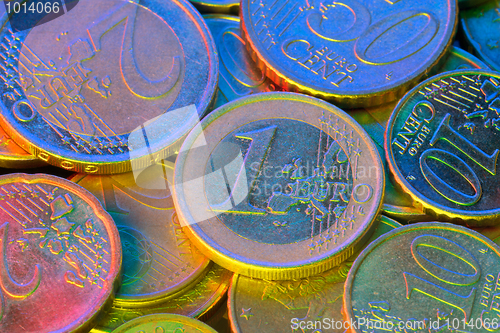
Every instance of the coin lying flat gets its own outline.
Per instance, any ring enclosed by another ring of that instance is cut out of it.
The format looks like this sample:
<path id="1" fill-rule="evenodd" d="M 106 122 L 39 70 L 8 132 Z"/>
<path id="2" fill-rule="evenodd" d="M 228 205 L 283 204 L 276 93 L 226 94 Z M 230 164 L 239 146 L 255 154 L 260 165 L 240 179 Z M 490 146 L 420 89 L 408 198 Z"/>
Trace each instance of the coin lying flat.
<path id="1" fill-rule="evenodd" d="M 46 175 L 12 174 L 0 177 L 0 214 L 2 221 L 0 228 L 1 257 L 0 280 L 0 331 L 5 332 L 86 332 L 95 318 L 112 296 L 118 285 L 121 262 L 121 247 L 117 229 L 112 219 L 92 195 L 79 186 L 62 178 Z"/>
<path id="2" fill-rule="evenodd" d="M 180 141 L 207 111 L 214 95 L 217 81 L 218 64 L 213 40 L 201 17 L 187 1 L 150 1 L 138 3 L 118 0 L 80 0 L 77 6 L 57 19 L 35 27 L 28 32 L 16 33 L 8 45 L 12 48 L 0 62 L 2 66 L 12 63 L 10 84 L 1 87 L 2 101 L 1 123 L 6 132 L 24 149 L 48 163 L 73 171 L 98 174 L 121 173 L 136 168 L 142 168 L 170 155 Z M 2 34 L 9 33 L 9 24 L 4 24 Z"/>
<path id="3" fill-rule="evenodd" d="M 70 179 L 96 196 L 115 221 L 122 241 L 123 253 L 123 274 L 122 285 L 114 301 L 114 306 L 133 307 L 148 307 L 165 301 L 188 289 L 201 279 L 208 268 L 209 260 L 198 251 L 183 232 L 174 209 L 172 199 L 164 178 L 158 177 L 153 172 L 143 172 L 139 180 L 135 180 L 133 172 L 110 176 L 98 176 L 79 174 Z M 148 184 L 155 183 L 156 186 L 163 181 L 163 188 L 148 188 Z"/>
<path id="4" fill-rule="evenodd" d="M 355 254 L 348 262 L 317 275 L 302 279 L 281 281 L 260 280 L 239 275 L 235 275 L 232 281 L 229 294 L 229 316 L 233 332 L 249 333 L 254 332 L 281 332 L 283 327 L 291 327 L 300 333 L 300 328 L 307 332 L 306 327 L 300 325 L 299 319 L 305 322 L 309 320 L 326 320 L 331 327 L 323 327 L 323 331 L 330 332 L 344 332 L 345 328 L 335 330 L 335 321 L 342 322 L 342 297 L 345 280 L 350 267 L 356 256 Z M 369 242 L 390 231 L 402 225 L 381 215 L 381 220 Z"/>
<path id="5" fill-rule="evenodd" d="M 338 106 L 349 107 L 375 106 L 395 100 L 436 66 L 451 45 L 457 22 L 457 1 L 422 2 L 418 1 L 365 1 L 349 0 L 336 2 L 310 0 L 302 2 L 283 0 L 243 0 L 241 4 L 242 33 L 259 67 L 276 83 L 287 90 L 301 92 L 333 101 Z"/>
<path id="6" fill-rule="evenodd" d="M 500 5 L 498 1 L 489 1 L 476 7 L 460 12 L 461 27 L 465 41 L 469 46 L 469 51 L 474 53 L 489 66 L 496 71 L 500 70 L 500 52 L 498 48 L 500 43 L 499 22 L 498 20 L 499 16 Z"/>
<path id="7" fill-rule="evenodd" d="M 497 186 L 496 176 L 497 157 L 499 153 L 497 142 L 500 138 L 500 121 L 497 111 L 500 104 L 499 92 L 500 76 L 495 72 L 465 70 L 445 73 L 428 79 L 414 88 L 401 100 L 388 123 L 385 145 L 388 164 L 399 186 L 410 195 L 416 206 L 440 219 L 479 227 L 497 224 L 500 207 L 496 196 Z"/>
<path id="8" fill-rule="evenodd" d="M 115 333 L 133 333 L 140 332 L 149 333 L 172 332 L 195 333 L 218 333 L 207 325 L 200 321 L 185 316 L 170 314 L 159 314 L 157 315 L 150 315 L 137 318 L 121 326 L 112 332 Z"/>
<path id="9" fill-rule="evenodd" d="M 212 15 L 204 15 L 203 17 L 213 36 L 216 44 L 219 56 L 219 81 L 215 104 L 214 108 L 217 108 L 235 99 L 240 98 L 253 93 L 281 90 L 274 85 L 254 63 L 246 49 L 245 43 L 240 34 L 240 21 L 238 17 L 226 15 L 214 14 Z"/>
<path id="10" fill-rule="evenodd" d="M 367 247 L 356 260 L 349 272 L 345 286 L 344 301 L 344 312 L 347 320 L 358 325 L 351 327 L 351 332 L 363 332 L 372 324 L 371 331 L 380 332 L 401 328 L 420 332 L 427 331 L 452 330 L 474 332 L 494 331 L 498 329 L 498 300 L 497 287 L 500 269 L 500 251 L 497 245 L 482 235 L 466 228 L 445 223 L 420 223 L 409 226 L 405 226 L 389 232 Z"/>
<path id="11" fill-rule="evenodd" d="M 23 149 L 12 140 L 5 132 L 1 127 L 0 129 L 0 167 L 5 168 L 23 169 L 28 168 L 33 168 L 42 166 L 46 165 L 46 163 L 30 154 Z"/>
<path id="12" fill-rule="evenodd" d="M 203 13 L 209 13 L 230 14 L 237 14 L 239 10 L 239 1 L 235 0 L 190 0 L 191 3 L 199 10 Z"/>
<path id="13" fill-rule="evenodd" d="M 211 319 L 214 313 L 218 313 L 224 302 L 226 293 L 233 275 L 233 273 L 215 264 L 213 264 L 207 274 L 192 288 L 186 291 L 181 295 L 175 298 L 149 308 L 137 308 L 135 309 L 119 307 L 114 305 L 99 322 L 96 327 L 92 329 L 91 333 L 107 333 L 112 331 L 118 327 L 133 319 L 146 315 L 164 313 L 178 314 L 205 321 Z"/>
<path id="14" fill-rule="evenodd" d="M 384 200 L 382 211 L 387 215 L 391 217 L 407 223 L 429 221 L 433 221 L 436 219 L 427 215 L 420 209 L 413 207 L 412 200 L 407 194 L 395 187 L 390 179 L 385 159 L 383 159 L 387 179 L 385 187 Z M 384 156 L 384 134 L 387 123 L 393 111 L 396 107 L 397 103 L 389 103 L 382 106 L 352 110 L 349 113 L 367 132 L 374 141 L 380 154 Z M 451 51 L 448 55 L 445 64 L 440 68 L 440 72 L 444 72 L 452 70 L 469 68 L 488 69 L 488 67 L 478 59 L 464 50 L 456 47 L 452 47 Z"/>
<path id="15" fill-rule="evenodd" d="M 203 253 L 222 266 L 242 275 L 270 279 L 287 279 L 304 277 L 318 273 L 339 264 L 350 256 L 356 248 L 362 245 L 373 231 L 375 219 L 381 204 L 384 182 L 381 159 L 371 139 L 353 119 L 336 107 L 309 96 L 287 93 L 266 93 L 252 95 L 232 102 L 216 110 L 203 120 L 199 130 L 192 131 L 184 143 L 176 162 L 174 203 L 187 234 Z"/>

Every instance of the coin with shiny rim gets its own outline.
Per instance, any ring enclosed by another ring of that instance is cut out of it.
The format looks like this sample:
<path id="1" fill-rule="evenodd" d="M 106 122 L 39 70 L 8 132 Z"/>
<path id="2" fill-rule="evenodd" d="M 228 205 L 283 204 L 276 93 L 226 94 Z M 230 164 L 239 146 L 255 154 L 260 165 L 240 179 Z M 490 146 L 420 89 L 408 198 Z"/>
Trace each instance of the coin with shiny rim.
<path id="1" fill-rule="evenodd" d="M 146 170 L 139 180 L 135 178 L 133 172 L 110 176 L 100 176 L 79 174 L 70 179 L 96 196 L 115 221 L 122 241 L 123 263 L 122 285 L 114 300 L 114 306 L 131 307 L 149 307 L 155 304 L 162 303 L 189 289 L 202 278 L 208 268 L 209 260 L 199 252 L 183 232 L 173 205 L 173 201 L 166 181 L 164 178 Z"/>
<path id="2" fill-rule="evenodd" d="M 333 101 L 337 106 L 350 107 L 375 106 L 395 100 L 438 65 L 451 45 L 457 24 L 457 1 L 443 1 L 428 3 L 414 0 L 405 2 L 344 0 L 337 2 L 324 2 L 308 0 L 301 3 L 285 0 L 242 0 L 240 11 L 242 22 L 242 33 L 259 67 L 276 83 L 287 90 L 301 92 Z"/>
<path id="3" fill-rule="evenodd" d="M 190 0 L 191 3 L 199 10 L 203 13 L 208 13 L 231 14 L 238 14 L 239 10 L 239 5 L 240 5 L 239 1 L 235 0 Z"/>
<path id="4" fill-rule="evenodd" d="M 28 32 L 17 33 L 6 45 L 9 49 L 9 56 L 0 61 L 3 67 L 12 64 L 9 85 L 2 85 L 1 92 L 3 97 L 0 118 L 5 131 L 24 149 L 49 163 L 72 171 L 101 174 L 120 173 L 147 166 L 172 154 L 180 144 L 181 140 L 208 110 L 215 94 L 218 72 L 218 61 L 213 40 L 202 18 L 187 0 L 171 1 L 146 0 L 139 3 L 117 0 L 80 0 L 77 7 L 57 19 L 35 27 Z M 10 33 L 7 22 L 2 28 L 2 35 Z"/>
<path id="5" fill-rule="evenodd" d="M 386 171 L 386 184 L 382 211 L 390 217 L 409 223 L 428 221 L 434 221 L 435 218 L 427 215 L 420 209 L 413 207 L 411 198 L 405 193 L 393 185 L 393 181 L 389 176 L 388 168 L 384 159 L 384 167 Z M 349 113 L 367 132 L 374 141 L 381 155 L 384 156 L 384 134 L 387 123 L 397 103 L 390 103 L 377 107 L 352 110 Z M 488 67 L 478 59 L 464 50 L 456 47 L 452 47 L 451 51 L 448 55 L 445 64 L 441 67 L 440 72 L 444 72 L 457 69 L 475 68 L 480 69 L 488 69 Z"/>
<path id="6" fill-rule="evenodd" d="M 47 163 L 35 157 L 27 152 L 14 142 L 5 132 L 1 127 L 0 130 L 0 168 L 9 168 L 20 169 L 40 167 L 45 165 Z"/>
<path id="7" fill-rule="evenodd" d="M 107 333 L 131 320 L 144 315 L 163 313 L 169 313 L 182 315 L 204 321 L 210 320 L 215 313 L 218 313 L 226 299 L 226 295 L 233 273 L 215 264 L 213 264 L 208 272 L 199 283 L 192 288 L 181 295 L 175 298 L 150 308 L 132 309 L 113 306 L 90 333 Z"/>
<path id="8" fill-rule="evenodd" d="M 279 281 L 260 280 L 239 275 L 235 275 L 231 283 L 228 300 L 229 316 L 232 332 L 280 332 L 281 328 L 291 326 L 300 332 L 299 319 L 304 322 L 317 320 L 322 321 L 325 317 L 332 326 L 322 326 L 323 331 L 345 332 L 345 328 L 335 330 L 335 322 L 342 322 L 342 297 L 344 289 L 344 282 L 352 262 L 356 259 L 357 255 L 353 255 L 347 262 L 320 274 L 303 279 Z M 384 216 L 380 216 L 380 222 L 368 243 L 393 229 L 401 227 L 399 223 Z M 306 327 L 300 327 L 306 332 Z"/>
<path id="9" fill-rule="evenodd" d="M 473 332 L 483 332 L 498 329 L 492 325 L 493 319 L 498 319 L 495 309 L 497 302 L 494 293 L 486 293 L 490 287 L 494 288 L 495 284 L 499 283 L 500 261 L 500 250 L 497 245 L 482 235 L 467 228 L 446 223 L 434 223 L 415 224 L 396 229 L 384 235 L 366 248 L 355 261 L 349 273 L 345 284 L 344 301 L 344 314 L 347 321 L 357 323 L 356 327 L 351 327 L 351 332 L 363 332 L 369 322 L 378 321 L 383 323 L 383 328 L 373 330 L 380 333 L 392 325 L 420 325 L 416 331 L 427 331 L 436 329 L 458 329 Z"/>
<path id="10" fill-rule="evenodd" d="M 475 54 L 489 66 L 496 71 L 500 70 L 500 52 L 499 47 L 500 45 L 499 20 L 500 1 L 493 0 L 476 7 L 460 12 L 460 24 L 463 40 L 469 47 L 469 51 Z"/>
<path id="11" fill-rule="evenodd" d="M 461 70 L 444 73 L 433 77 L 423 82 L 410 91 L 398 104 L 388 123 L 385 144 L 387 161 L 398 185 L 411 196 L 415 206 L 440 219 L 479 227 L 497 224 L 500 212 L 500 208 L 496 196 L 497 184 L 495 180 L 498 152 L 496 141 L 500 141 L 500 118 L 494 110 L 500 103 L 499 91 L 500 79 L 498 73 L 481 70 Z"/>
<path id="12" fill-rule="evenodd" d="M 85 332 L 92 326 L 97 315 L 110 301 L 118 286 L 121 263 L 121 247 L 117 229 L 112 219 L 95 197 L 81 187 L 67 180 L 55 176 L 43 175 L 10 174 L 0 177 L 0 200 L 2 224 L 0 228 L 0 245 L 1 257 L 0 282 L 2 290 L 0 294 L 0 331 L 5 332 L 19 332 L 28 330 L 39 332 Z"/>
<path id="13" fill-rule="evenodd" d="M 381 205 L 384 185 L 384 173 L 380 156 L 371 139 L 355 121 L 343 111 L 323 101 L 303 95 L 288 93 L 261 93 L 236 100 L 216 110 L 201 122 L 200 127 L 190 133 L 183 145 L 176 162 L 174 176 L 174 203 L 187 234 L 203 253 L 222 266 L 239 274 L 266 279 L 288 279 L 304 277 L 319 273 L 341 263 L 366 241 L 374 229 L 376 217 Z"/>
<path id="14" fill-rule="evenodd" d="M 214 108 L 217 108 L 235 99 L 240 98 L 253 93 L 277 91 L 281 90 L 269 79 L 264 74 L 255 64 L 246 49 L 245 43 L 240 34 L 240 18 L 228 15 L 213 14 L 203 16 L 214 38 L 218 52 L 219 58 L 219 81 Z"/>
<path id="15" fill-rule="evenodd" d="M 171 332 L 196 333 L 217 333 L 214 329 L 202 322 L 192 318 L 173 314 L 157 314 L 153 315 L 149 315 L 137 318 L 121 326 L 112 332 L 115 333 L 132 333 L 141 332 L 148 333 Z"/>

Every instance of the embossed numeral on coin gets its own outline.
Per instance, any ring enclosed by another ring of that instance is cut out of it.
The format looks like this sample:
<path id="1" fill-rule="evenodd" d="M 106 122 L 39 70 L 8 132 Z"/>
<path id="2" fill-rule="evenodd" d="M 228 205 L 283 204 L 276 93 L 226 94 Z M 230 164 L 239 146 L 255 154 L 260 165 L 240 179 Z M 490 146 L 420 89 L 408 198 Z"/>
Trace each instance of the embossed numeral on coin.
<path id="1" fill-rule="evenodd" d="M 431 13 L 414 10 L 410 10 L 394 13 L 370 25 L 371 18 L 369 10 L 360 2 L 353 0 L 342 0 L 330 5 L 319 5 L 320 11 L 312 11 L 308 14 L 307 23 L 310 30 L 316 35 L 326 40 L 336 42 L 348 42 L 357 40 L 354 46 L 354 53 L 359 60 L 372 65 L 385 65 L 397 62 L 409 57 L 424 48 L 434 39 L 439 27 L 438 22 Z M 328 15 L 328 10 L 333 10 L 337 6 L 344 7 L 352 13 L 354 22 L 347 30 L 331 32 L 324 28 L 323 24 Z M 407 29 L 397 29 L 402 26 L 411 24 L 418 27 L 414 35 L 404 39 L 408 40 L 397 48 L 389 47 L 383 47 L 386 42 L 395 40 L 394 34 L 403 33 L 407 33 Z"/>
<path id="2" fill-rule="evenodd" d="M 428 149 L 420 156 L 420 166 L 422 173 L 429 184 L 440 194 L 447 199 L 455 203 L 462 205 L 471 205 L 477 202 L 480 198 L 482 194 L 482 190 L 480 181 L 473 169 L 463 160 L 454 154 L 440 149 Z M 430 142 L 431 146 L 435 145 L 439 140 L 443 140 L 449 143 L 473 161 L 491 174 L 496 176 L 496 168 L 499 151 L 497 148 L 491 155 L 488 155 L 460 134 L 450 127 L 450 121 L 451 115 L 447 114 L 441 122 Z M 474 195 L 469 195 L 452 186 L 432 171 L 427 163 L 430 158 L 448 167 L 453 170 L 466 180 L 470 184 L 474 191 Z"/>
<path id="3" fill-rule="evenodd" d="M 236 134 L 235 138 L 251 140 L 250 146 L 237 173 L 235 172 L 226 172 L 226 176 L 228 184 L 231 189 L 230 195 L 226 201 L 218 205 L 212 205 L 212 209 L 216 211 L 227 211 L 226 206 L 227 208 L 230 200 L 233 207 L 247 198 L 247 204 L 238 207 L 238 211 L 231 211 L 231 213 L 258 214 L 263 214 L 264 210 L 253 207 L 248 201 L 248 194 L 252 193 L 257 178 L 260 173 L 263 164 L 267 153 L 270 147 L 277 128 L 275 125 L 250 132 Z M 246 174 L 245 168 L 248 163 L 258 163 L 258 168 L 255 169 L 255 175 L 251 178 L 247 188 L 247 178 L 240 175 Z M 224 167 L 227 171 L 228 166 Z M 242 189 L 248 189 L 243 192 Z"/>
<path id="4" fill-rule="evenodd" d="M 124 35 L 121 46 L 120 67 L 124 83 L 133 94 L 143 98 L 148 98 L 153 99 L 162 96 L 170 91 L 178 80 L 180 75 L 181 67 L 181 61 L 178 56 L 174 57 L 172 67 L 170 73 L 162 79 L 155 81 L 151 81 L 145 77 L 138 68 L 135 60 L 133 43 L 134 35 L 134 29 L 136 21 L 136 16 L 139 6 L 131 6 L 126 2 L 113 12 L 91 26 L 88 30 L 89 35 L 92 40 L 92 44 L 96 52 L 101 50 L 101 39 L 104 34 L 115 28 L 121 27 L 124 31 Z M 134 88 L 128 83 L 135 82 Z"/>
<path id="5" fill-rule="evenodd" d="M 433 235 L 422 235 L 414 239 L 411 245 L 411 252 L 414 259 L 417 263 L 428 275 L 430 279 L 435 280 L 435 283 L 429 281 L 416 275 L 406 272 L 403 273 L 406 284 L 406 298 L 409 300 L 414 290 L 438 301 L 458 309 L 463 312 L 465 319 L 469 319 L 476 293 L 476 288 L 467 287 L 477 282 L 481 275 L 481 269 L 477 261 L 470 252 L 458 244 L 446 238 Z M 446 267 L 441 266 L 434 260 L 439 259 L 443 262 L 447 262 L 446 258 L 443 258 L 444 255 L 455 258 L 466 264 L 467 268 L 471 268 L 471 272 L 458 272 Z M 444 282 L 447 285 L 454 286 L 453 291 L 440 286 L 440 282 Z M 464 290 L 460 295 L 457 290 Z"/>

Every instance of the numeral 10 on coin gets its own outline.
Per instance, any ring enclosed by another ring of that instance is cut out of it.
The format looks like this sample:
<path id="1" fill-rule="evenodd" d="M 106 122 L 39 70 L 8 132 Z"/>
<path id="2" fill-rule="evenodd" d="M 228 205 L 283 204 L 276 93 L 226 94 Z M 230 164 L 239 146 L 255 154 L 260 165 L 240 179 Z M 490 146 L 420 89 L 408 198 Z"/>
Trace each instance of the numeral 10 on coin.
<path id="1" fill-rule="evenodd" d="M 470 318 L 475 298 L 476 290 L 473 286 L 479 279 L 481 275 L 481 270 L 477 261 L 471 253 L 458 244 L 446 238 L 433 235 L 422 235 L 414 239 L 411 245 L 411 250 L 412 256 L 415 261 L 427 274 L 423 277 L 406 272 L 403 273 L 406 285 L 406 298 L 410 299 L 414 292 L 417 292 L 459 310 L 464 314 L 465 320 Z M 441 266 L 441 264 L 447 263 L 446 267 Z"/>
<path id="2" fill-rule="evenodd" d="M 441 195 L 445 198 L 457 204 L 467 206 L 472 205 L 479 201 L 482 194 L 482 189 L 480 181 L 478 177 L 471 167 L 462 159 L 453 153 L 440 149 L 431 148 L 423 152 L 420 158 L 420 168 L 423 175 L 429 184 Z M 496 175 L 496 166 L 499 150 L 497 149 L 490 155 L 488 155 L 460 134 L 450 127 L 450 114 L 446 114 L 429 143 L 432 147 L 438 140 L 443 140 L 449 143 L 465 155 L 492 175 Z M 469 183 L 474 191 L 473 196 L 465 193 L 452 186 L 433 172 L 427 163 L 430 158 L 448 167 L 457 173 Z"/>

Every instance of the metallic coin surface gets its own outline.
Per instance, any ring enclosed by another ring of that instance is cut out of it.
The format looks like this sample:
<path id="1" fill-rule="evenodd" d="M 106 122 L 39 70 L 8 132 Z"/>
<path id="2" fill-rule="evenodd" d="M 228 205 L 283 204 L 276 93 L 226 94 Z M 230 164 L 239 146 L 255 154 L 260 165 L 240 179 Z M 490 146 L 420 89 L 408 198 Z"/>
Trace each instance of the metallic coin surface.
<path id="1" fill-rule="evenodd" d="M 163 332 L 202 333 L 218 333 L 207 325 L 202 322 L 192 318 L 173 314 L 157 314 L 155 315 L 150 315 L 137 318 L 121 326 L 112 332 L 115 333 L 159 333 Z"/>
<path id="2" fill-rule="evenodd" d="M 216 44 L 219 56 L 219 81 L 215 104 L 214 108 L 217 108 L 233 100 L 253 93 L 274 91 L 279 90 L 273 82 L 265 76 L 261 70 L 256 66 L 245 47 L 246 43 L 242 38 L 240 34 L 240 21 L 238 17 L 226 15 L 204 15 L 203 17 L 213 36 Z"/>
<path id="3" fill-rule="evenodd" d="M 500 20 L 500 2 L 497 0 L 493 0 L 476 7 L 460 12 L 462 34 L 466 42 L 469 46 L 469 51 L 475 54 L 489 66 L 496 71 L 500 70 Z"/>
<path id="4" fill-rule="evenodd" d="M 0 130 L 0 168 L 11 168 L 18 169 L 33 168 L 42 166 L 46 165 L 46 163 L 30 154 L 23 149 L 12 140 L 5 132 L 1 127 Z"/>
<path id="5" fill-rule="evenodd" d="M 335 321 L 342 321 L 342 297 L 344 289 L 344 282 L 350 267 L 356 256 L 356 254 L 346 262 L 321 274 L 302 279 L 282 281 L 273 281 L 256 279 L 235 275 L 232 281 L 229 294 L 229 316 L 233 332 L 249 333 L 254 332 L 287 332 L 282 328 L 292 326 L 291 332 L 301 332 L 299 319 L 305 322 L 315 320 L 325 320 L 335 325 Z M 369 241 L 373 241 L 382 235 L 402 225 L 381 215 L 379 224 Z M 346 328 L 338 329 L 334 327 L 323 327 L 323 332 L 344 332 Z M 315 330 L 307 330 L 303 325 L 302 332 L 312 332 Z"/>
<path id="6" fill-rule="evenodd" d="M 396 229 L 384 235 L 368 246 L 355 261 L 349 273 L 345 284 L 344 301 L 344 313 L 346 319 L 358 324 L 350 328 L 352 332 L 364 332 L 375 320 L 379 323 L 369 331 L 384 332 L 392 324 L 395 329 L 409 325 L 412 331 L 423 332 L 452 331 L 482 332 L 498 330 L 498 290 L 500 266 L 500 249 L 491 240 L 467 228 L 446 223 L 419 223 Z"/>
<path id="7" fill-rule="evenodd" d="M 424 81 L 413 89 L 401 100 L 388 123 L 385 145 L 389 167 L 397 182 L 411 197 L 416 207 L 421 207 L 425 212 L 443 220 L 475 226 L 485 226 L 497 224 L 500 211 L 500 205 L 496 194 L 498 185 L 496 180 L 498 149 L 500 142 L 500 118 L 497 112 L 500 108 L 500 77 L 497 73 L 480 70 L 465 70 L 441 74 Z"/>
<path id="8" fill-rule="evenodd" d="M 43 175 L 10 174 L 0 177 L 0 216 L 2 220 L 0 228 L 1 259 L 0 268 L 0 332 L 85 332 L 92 326 L 97 315 L 110 300 L 118 286 L 121 263 L 121 247 L 117 229 L 112 219 L 92 195 L 76 184 L 55 176 Z"/>
<path id="9" fill-rule="evenodd" d="M 385 158 L 383 159 L 384 167 L 386 174 L 386 181 L 384 197 L 384 202 L 382 210 L 385 214 L 400 221 L 407 223 L 429 221 L 433 221 L 436 219 L 427 215 L 420 209 L 413 207 L 412 201 L 409 196 L 394 185 L 390 178 Z M 374 141 L 380 154 L 384 156 L 384 134 L 387 123 L 397 103 L 393 102 L 376 107 L 351 110 L 349 113 L 367 132 Z M 478 59 L 464 50 L 456 47 L 452 47 L 451 51 L 448 55 L 445 64 L 440 68 L 440 72 L 444 72 L 452 70 L 469 68 L 488 69 L 488 67 Z"/>
<path id="10" fill-rule="evenodd" d="M 99 176 L 79 174 L 70 179 L 96 196 L 115 221 L 122 241 L 123 263 L 123 274 L 122 285 L 114 301 L 114 306 L 135 307 L 141 307 L 150 306 L 182 292 L 196 283 L 202 278 L 210 261 L 198 251 L 183 232 L 173 205 L 172 198 L 165 179 L 151 172 L 145 172 L 141 174 L 140 185 L 138 185 L 133 173 L 127 173 L 110 176 Z M 163 182 L 163 189 L 152 189 L 147 186 L 153 183 L 157 184 Z"/>
<path id="11" fill-rule="evenodd" d="M 199 10 L 203 13 L 209 13 L 230 14 L 238 14 L 239 10 L 239 1 L 235 0 L 190 0 L 191 3 Z"/>
<path id="12" fill-rule="evenodd" d="M 186 0 L 174 1 L 145 0 L 139 5 L 133 2 L 117 0 L 80 0 L 77 7 L 57 19 L 35 27 L 31 31 L 18 33 L 6 44 L 11 50 L 0 61 L 1 66 L 12 64 L 9 84 L 1 87 L 2 98 L 0 119 L 7 134 L 27 151 L 51 164 L 73 171 L 99 174 L 120 173 L 145 166 L 171 155 L 180 141 L 207 111 L 215 93 L 218 69 L 215 46 L 208 30 L 201 17 Z M 2 34 L 9 34 L 9 23 L 2 27 Z"/>
<path id="13" fill-rule="evenodd" d="M 233 273 L 215 264 L 213 264 L 208 272 L 199 283 L 192 288 L 176 298 L 149 308 L 134 309 L 118 307 L 114 305 L 105 315 L 91 332 L 94 333 L 107 333 L 112 331 L 118 327 L 133 319 L 146 315 L 164 313 L 169 313 L 182 315 L 205 321 L 211 318 L 214 313 L 218 312 L 218 309 L 225 300 L 225 296 L 232 278 Z"/>
<path id="14" fill-rule="evenodd" d="M 276 83 L 287 90 L 301 92 L 333 101 L 338 106 L 349 107 L 375 106 L 395 100 L 436 66 L 451 45 L 457 22 L 457 2 L 441 0 L 428 3 L 414 0 L 408 1 L 359 1 L 355 0 L 329 1 L 308 0 L 299 2 L 284 0 L 242 0 L 240 11 L 242 20 L 242 33 L 252 52 L 252 58 L 257 60 L 258 66 Z"/>
<path id="15" fill-rule="evenodd" d="M 211 113 L 187 138 L 176 161 L 174 202 L 181 221 L 186 224 L 186 232 L 203 253 L 222 266 L 239 274 L 268 279 L 287 279 L 304 277 L 321 272 L 342 262 L 367 240 L 372 232 L 383 194 L 384 178 L 381 159 L 372 141 L 359 125 L 343 111 L 323 101 L 303 95 L 288 93 L 264 93 L 253 95 L 231 102 Z"/>

